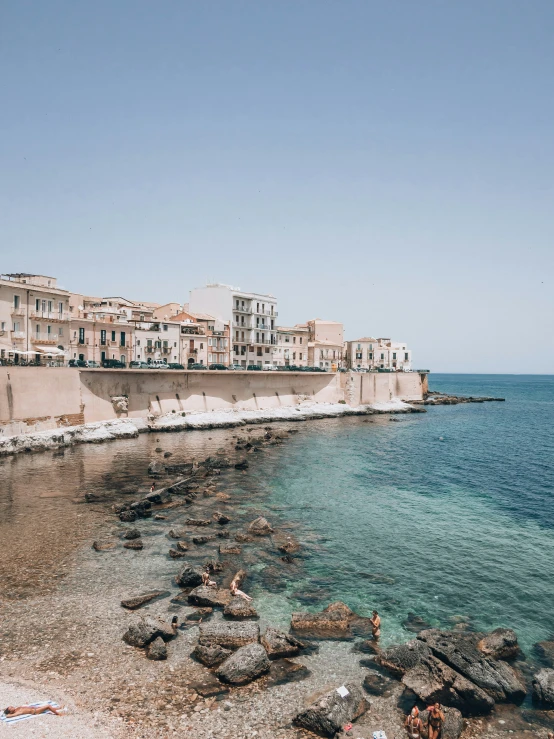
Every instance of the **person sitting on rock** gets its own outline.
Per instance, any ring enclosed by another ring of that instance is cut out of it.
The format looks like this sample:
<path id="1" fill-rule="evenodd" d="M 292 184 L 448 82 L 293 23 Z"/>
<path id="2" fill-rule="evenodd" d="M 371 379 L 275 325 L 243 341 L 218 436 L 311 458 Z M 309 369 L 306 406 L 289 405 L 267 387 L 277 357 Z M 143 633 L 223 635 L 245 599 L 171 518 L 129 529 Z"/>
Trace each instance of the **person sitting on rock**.
<path id="1" fill-rule="evenodd" d="M 205 586 L 213 587 L 217 587 L 217 583 L 214 581 L 210 580 L 210 575 L 209 570 L 207 567 L 206 569 L 202 574 L 202 584 Z"/>
<path id="2" fill-rule="evenodd" d="M 437 702 L 428 708 L 428 739 L 439 739 L 442 730 L 442 726 L 445 719 L 444 713 L 442 712 L 440 704 Z"/>
<path id="3" fill-rule="evenodd" d="M 420 739 L 422 730 L 422 722 L 419 716 L 419 710 L 415 705 L 411 712 L 407 717 L 405 721 L 405 727 L 406 727 L 409 739 Z"/>
<path id="4" fill-rule="evenodd" d="M 6 718 L 13 718 L 17 716 L 30 715 L 38 715 L 49 712 L 59 716 L 64 708 L 56 708 L 46 703 L 45 705 L 33 707 L 33 706 L 26 705 L 18 707 L 8 706 L 4 711 Z"/>
<path id="5" fill-rule="evenodd" d="M 245 593 L 238 589 L 238 585 L 236 581 L 237 580 L 233 580 L 230 585 L 230 591 L 233 596 L 241 597 L 250 603 L 253 599 Z"/>
<path id="6" fill-rule="evenodd" d="M 376 610 L 374 610 L 372 617 L 370 621 L 372 625 L 372 631 L 373 639 L 376 641 L 380 638 L 380 628 L 381 620 Z"/>

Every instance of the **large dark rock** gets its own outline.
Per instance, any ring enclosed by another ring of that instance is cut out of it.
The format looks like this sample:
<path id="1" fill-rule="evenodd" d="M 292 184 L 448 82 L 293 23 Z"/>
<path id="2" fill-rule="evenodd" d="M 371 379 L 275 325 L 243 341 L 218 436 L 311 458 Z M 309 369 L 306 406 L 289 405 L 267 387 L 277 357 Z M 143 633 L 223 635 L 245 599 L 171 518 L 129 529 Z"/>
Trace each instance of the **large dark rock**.
<path id="1" fill-rule="evenodd" d="M 188 602 L 192 605 L 199 606 L 203 606 L 215 608 L 223 608 L 230 603 L 232 597 L 229 591 L 215 587 L 200 585 L 202 586 L 197 587 L 188 594 Z"/>
<path id="2" fill-rule="evenodd" d="M 442 708 L 445 718 L 442 728 L 441 735 L 441 739 L 459 739 L 463 729 L 463 719 L 460 711 L 452 707 L 443 706 Z M 420 712 L 420 718 L 425 726 L 428 720 L 428 711 L 427 710 Z"/>
<path id="3" fill-rule="evenodd" d="M 198 566 L 194 566 L 187 564 L 181 568 L 175 579 L 176 583 L 182 587 L 195 587 L 202 584 L 202 579 L 203 569 Z"/>
<path id="4" fill-rule="evenodd" d="M 135 522 L 138 517 L 137 512 L 133 510 L 124 510 L 119 513 L 119 519 L 123 522 Z"/>
<path id="5" fill-rule="evenodd" d="M 130 505 L 130 510 L 135 512 L 139 518 L 147 518 L 152 516 L 152 504 L 146 500 L 145 500 L 135 502 Z"/>
<path id="6" fill-rule="evenodd" d="M 228 649 L 234 650 L 251 643 L 255 643 L 259 641 L 259 626 L 255 623 L 250 621 L 240 622 L 229 622 L 218 621 L 200 625 L 199 642 L 202 645 L 211 645 L 216 644 Z"/>
<path id="7" fill-rule="evenodd" d="M 167 489 L 162 489 L 162 490 L 150 492 L 145 497 L 151 504 L 156 505 L 161 505 L 167 503 L 171 501 L 171 492 Z"/>
<path id="8" fill-rule="evenodd" d="M 534 675 L 532 684 L 533 690 L 533 699 L 536 704 L 543 708 L 554 709 L 554 669 L 548 668 L 543 668 Z"/>
<path id="9" fill-rule="evenodd" d="M 477 644 L 477 648 L 486 656 L 496 660 L 501 659 L 513 659 L 520 653 L 517 636 L 514 630 L 507 628 L 497 628 L 480 639 Z"/>
<path id="10" fill-rule="evenodd" d="M 241 547 L 235 546 L 229 546 L 225 547 L 220 545 L 219 550 L 220 555 L 240 555 L 242 551 Z"/>
<path id="11" fill-rule="evenodd" d="M 526 692 L 525 687 L 519 679 L 513 669 L 506 663 L 502 661 L 496 661 L 486 657 L 477 649 L 474 635 L 467 636 L 462 633 L 446 632 L 432 629 L 421 632 L 418 637 L 430 647 L 434 655 L 479 687 L 485 690 L 496 702 L 510 702 L 519 703 L 524 699 Z"/>
<path id="12" fill-rule="evenodd" d="M 249 534 L 256 536 L 265 536 L 271 534 L 273 530 L 270 525 L 268 521 L 263 517 L 258 517 L 248 526 L 248 530 Z"/>
<path id="13" fill-rule="evenodd" d="M 157 637 L 156 639 L 149 644 L 147 651 L 147 658 L 151 660 L 163 660 L 167 659 L 167 649 L 165 643 L 161 637 Z"/>
<path id="14" fill-rule="evenodd" d="M 167 535 L 169 538 L 182 540 L 180 539 L 185 539 L 187 535 L 187 532 L 183 529 L 178 529 L 180 528 L 175 529 L 173 528 L 168 531 Z"/>
<path id="15" fill-rule="evenodd" d="M 304 645 L 302 642 L 292 636 L 272 627 L 268 627 L 261 638 L 261 642 L 271 660 L 295 656 L 299 654 Z"/>
<path id="16" fill-rule="evenodd" d="M 143 549 L 144 545 L 141 539 L 132 539 L 134 540 L 126 541 L 124 542 L 123 547 L 127 549 L 139 551 Z"/>
<path id="17" fill-rule="evenodd" d="M 407 671 L 402 678 L 402 683 L 428 705 L 436 702 L 459 709 L 466 715 L 481 715 L 489 713 L 494 705 L 493 699 L 483 690 L 451 668 L 433 656 L 429 656 Z"/>
<path id="18" fill-rule="evenodd" d="M 190 518 L 186 519 L 185 524 L 189 526 L 202 527 L 206 527 L 211 525 L 211 521 L 210 520 L 200 519 L 195 519 Z"/>
<path id="19" fill-rule="evenodd" d="M 234 465 L 235 469 L 240 470 L 244 470 L 248 469 L 249 465 L 249 464 L 248 460 L 244 459 L 238 462 Z"/>
<path id="20" fill-rule="evenodd" d="M 214 535 L 197 535 L 192 537 L 192 542 L 196 545 L 203 545 L 212 541 L 214 541 L 215 537 Z"/>
<path id="21" fill-rule="evenodd" d="M 539 642 L 534 645 L 534 649 L 539 658 L 543 662 L 548 666 L 554 668 L 554 641 L 542 641 L 544 642 Z"/>
<path id="22" fill-rule="evenodd" d="M 174 633 L 170 624 L 164 621 L 160 618 L 147 616 L 130 625 L 126 633 L 124 634 L 123 639 L 127 644 L 137 647 L 144 647 L 158 637 L 166 641 L 174 637 Z"/>
<path id="23" fill-rule="evenodd" d="M 213 517 L 214 521 L 220 525 L 225 525 L 231 522 L 231 518 L 225 514 L 218 511 L 214 513 L 212 517 Z"/>
<path id="24" fill-rule="evenodd" d="M 308 638 L 349 640 L 357 636 L 362 636 L 371 633 L 371 624 L 369 619 L 361 617 L 356 614 L 342 602 L 336 602 L 331 604 L 321 612 L 315 613 L 293 613 L 291 619 L 291 630 Z"/>
<path id="25" fill-rule="evenodd" d="M 406 630 L 411 632 L 417 634 L 424 630 L 431 628 L 431 625 L 423 619 L 423 618 L 412 612 L 409 612 L 407 618 L 403 621 L 402 625 Z"/>
<path id="26" fill-rule="evenodd" d="M 169 591 L 165 591 L 157 590 L 158 591 L 153 591 L 129 598 L 121 601 L 121 606 L 129 610 L 135 610 L 152 601 L 169 595 Z"/>
<path id="27" fill-rule="evenodd" d="M 198 607 L 192 612 L 188 613 L 185 617 L 185 621 L 193 623 L 196 622 L 201 622 L 207 619 L 213 615 L 213 608 L 209 607 Z"/>
<path id="28" fill-rule="evenodd" d="M 288 534 L 282 534 L 273 538 L 273 543 L 281 553 L 289 555 L 297 554 L 301 549 L 301 545 L 292 535 Z"/>
<path id="29" fill-rule="evenodd" d="M 244 619 L 258 619 L 258 614 L 252 603 L 247 601 L 241 597 L 237 596 L 233 596 L 225 607 L 223 611 L 224 616 L 231 619 L 241 620 Z"/>
<path id="30" fill-rule="evenodd" d="M 191 655 L 198 661 L 208 667 L 214 667 L 220 664 L 228 658 L 232 653 L 232 651 L 216 644 L 209 644 L 205 645 L 197 644 Z"/>
<path id="31" fill-rule="evenodd" d="M 271 665 L 268 657 L 262 645 L 258 643 L 250 643 L 240 648 L 233 654 L 220 666 L 216 672 L 218 678 L 224 682 L 236 685 L 244 685 L 251 682 L 269 671 Z"/>
<path id="32" fill-rule="evenodd" d="M 304 665 L 285 658 L 271 661 L 271 668 L 267 680 L 266 687 L 272 687 L 288 683 L 302 680 L 306 678 L 311 674 L 308 668 Z"/>
<path id="33" fill-rule="evenodd" d="M 141 538 L 141 534 L 138 528 L 130 528 L 126 529 L 122 536 L 123 539 L 128 540 L 138 539 Z"/>
<path id="34" fill-rule="evenodd" d="M 376 657 L 376 661 L 396 677 L 400 678 L 409 670 L 416 666 L 423 660 L 431 655 L 431 650 L 427 645 L 416 639 L 414 639 L 406 643 L 392 646 L 386 649 L 381 650 Z"/>
<path id="35" fill-rule="evenodd" d="M 383 695 L 389 691 L 394 684 L 393 680 L 371 668 L 364 677 L 363 686 L 367 692 L 372 695 L 379 696 Z"/>
<path id="36" fill-rule="evenodd" d="M 297 714 L 293 720 L 293 724 L 323 737 L 334 737 L 336 733 L 340 731 L 345 724 L 354 721 L 366 712 L 369 706 L 360 687 L 349 683 L 344 686 L 349 691 L 347 696 L 343 698 L 336 690 L 331 691 L 316 701 L 306 709 Z"/>

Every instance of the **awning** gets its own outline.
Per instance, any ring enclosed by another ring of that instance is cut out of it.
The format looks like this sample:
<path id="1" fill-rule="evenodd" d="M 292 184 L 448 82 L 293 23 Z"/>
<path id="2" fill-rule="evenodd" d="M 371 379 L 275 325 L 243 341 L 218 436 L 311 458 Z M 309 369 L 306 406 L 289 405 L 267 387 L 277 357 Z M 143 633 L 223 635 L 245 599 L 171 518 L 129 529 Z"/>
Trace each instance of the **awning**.
<path id="1" fill-rule="evenodd" d="M 57 348 L 58 347 L 52 347 L 36 345 L 36 350 L 31 353 L 35 354 L 38 353 L 53 356 L 67 356 L 66 352 Z"/>

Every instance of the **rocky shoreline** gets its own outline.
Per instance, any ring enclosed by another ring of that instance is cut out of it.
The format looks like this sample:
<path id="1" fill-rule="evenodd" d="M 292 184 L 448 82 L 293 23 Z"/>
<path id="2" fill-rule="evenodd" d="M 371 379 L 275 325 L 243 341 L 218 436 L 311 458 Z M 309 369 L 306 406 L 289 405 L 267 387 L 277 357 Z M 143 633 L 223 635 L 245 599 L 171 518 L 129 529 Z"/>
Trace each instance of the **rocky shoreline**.
<path id="1" fill-rule="evenodd" d="M 423 400 L 413 401 L 417 405 L 454 405 L 468 403 L 501 402 L 505 402 L 505 398 L 486 396 L 461 396 L 435 391 L 428 391 Z"/>

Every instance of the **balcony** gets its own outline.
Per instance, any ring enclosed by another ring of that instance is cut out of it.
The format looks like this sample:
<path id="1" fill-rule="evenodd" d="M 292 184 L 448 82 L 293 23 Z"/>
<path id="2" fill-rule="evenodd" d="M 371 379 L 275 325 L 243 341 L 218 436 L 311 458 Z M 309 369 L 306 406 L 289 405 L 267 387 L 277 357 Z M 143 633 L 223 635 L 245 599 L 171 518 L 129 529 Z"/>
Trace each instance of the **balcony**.
<path id="1" fill-rule="evenodd" d="M 23 316 L 25 315 L 25 311 L 23 307 L 24 306 L 14 307 L 12 306 L 10 313 L 11 315 L 18 316 Z"/>
<path id="2" fill-rule="evenodd" d="M 35 344 L 56 345 L 60 340 L 59 334 L 45 333 L 34 333 L 31 338 L 31 343 Z M 64 337 L 61 337 L 62 342 Z"/>
<path id="3" fill-rule="evenodd" d="M 244 307 L 240 308 L 234 307 L 232 311 L 245 314 L 252 314 L 252 308 L 248 307 Z"/>
<path id="4" fill-rule="evenodd" d="M 52 321 L 56 321 L 65 322 L 69 320 L 70 317 L 68 312 L 38 311 L 35 309 L 30 309 L 29 316 L 34 319 L 42 319 Z"/>
<path id="5" fill-rule="evenodd" d="M 26 332 L 16 331 L 12 331 L 11 333 L 11 337 L 13 341 L 21 341 L 25 340 L 26 336 Z"/>

